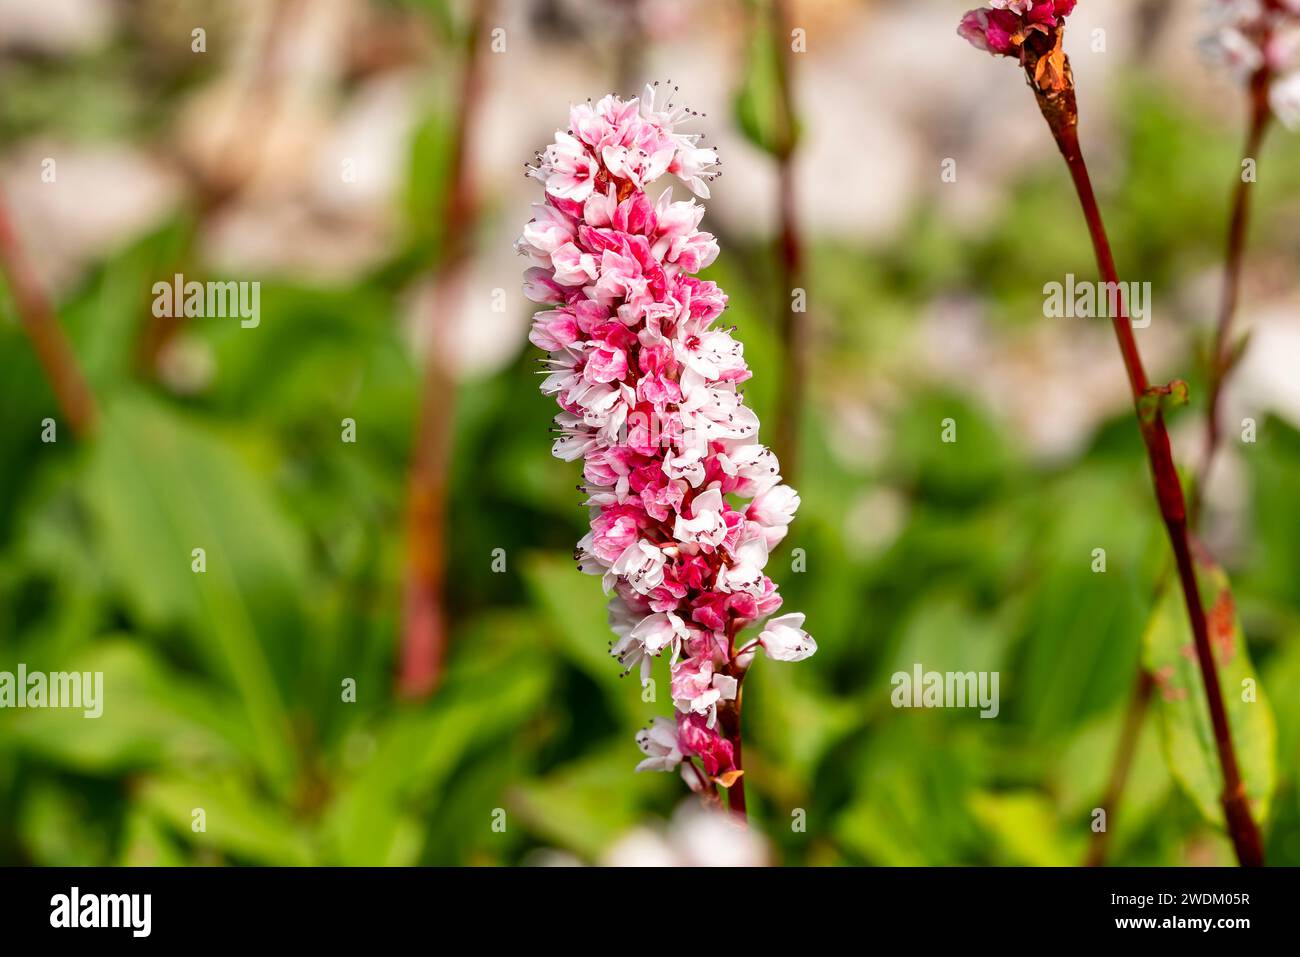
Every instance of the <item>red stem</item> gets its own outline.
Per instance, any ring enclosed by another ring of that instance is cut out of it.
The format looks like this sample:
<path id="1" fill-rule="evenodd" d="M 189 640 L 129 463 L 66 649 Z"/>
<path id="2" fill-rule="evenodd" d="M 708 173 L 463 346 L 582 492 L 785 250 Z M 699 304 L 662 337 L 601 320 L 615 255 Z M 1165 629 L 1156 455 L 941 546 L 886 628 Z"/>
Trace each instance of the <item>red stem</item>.
<path id="1" fill-rule="evenodd" d="M 734 765 L 737 770 L 743 770 L 742 752 L 741 709 L 743 672 L 737 678 L 737 691 L 735 700 L 719 707 L 718 712 L 719 725 L 725 738 L 732 744 Z M 742 773 L 726 791 L 730 810 L 742 818 L 747 818 L 745 791 L 745 781 Z"/>
<path id="2" fill-rule="evenodd" d="M 454 420 L 456 382 L 449 371 L 446 324 L 460 298 L 464 271 L 470 254 L 472 230 L 477 213 L 470 157 L 483 81 L 483 37 L 493 8 L 492 0 L 480 0 L 475 5 L 464 62 L 447 207 L 444 220 L 442 257 L 435 272 L 433 304 L 426 316 L 425 351 L 419 417 L 408 481 L 406 524 L 407 558 L 403 596 L 403 633 L 398 688 L 403 695 L 416 698 L 430 695 L 441 679 L 448 632 L 444 597 L 447 499 Z"/>
<path id="3" fill-rule="evenodd" d="M 1113 326 L 1130 383 L 1140 429 L 1148 455 L 1156 496 L 1173 552 L 1193 636 L 1225 784 L 1221 798 L 1229 833 L 1242 866 L 1258 866 L 1264 862 L 1260 835 L 1250 813 L 1245 788 L 1238 767 L 1192 559 L 1183 492 L 1172 457 L 1168 433 L 1159 407 L 1145 416 L 1139 405 L 1150 387 L 1135 340 L 1107 235 L 1078 141 L 1076 113 L 1044 107 L 1044 113 L 1070 171 L 1086 219 L 1102 279 L 1121 289 L 1118 313 L 1113 319 Z"/>
<path id="4" fill-rule="evenodd" d="M 788 9 L 785 0 L 772 0 L 771 15 L 778 92 L 777 113 L 778 134 L 775 151 L 778 179 L 779 236 L 778 245 L 782 305 L 778 315 L 778 333 L 783 360 L 781 369 L 775 438 L 776 452 L 788 480 L 796 474 L 799 455 L 799 429 L 806 390 L 807 358 L 806 313 L 793 310 L 793 291 L 803 285 L 803 244 L 797 213 L 794 157 L 796 138 L 792 85 L 793 53 L 790 45 Z"/>
<path id="5" fill-rule="evenodd" d="M 1240 177 L 1235 188 L 1225 257 L 1224 282 L 1216 332 L 1210 359 L 1206 429 L 1206 443 L 1200 475 L 1192 494 L 1191 519 L 1194 527 L 1199 514 L 1205 486 L 1221 434 L 1219 407 L 1223 384 L 1230 370 L 1233 357 L 1229 340 L 1239 298 L 1240 280 L 1250 208 L 1251 183 Z M 1252 75 L 1250 86 L 1251 118 L 1245 143 L 1244 158 L 1257 158 L 1271 115 L 1269 99 L 1271 72 L 1265 64 Z"/>
<path id="6" fill-rule="evenodd" d="M 1237 306 L 1250 206 L 1250 182 L 1239 176 L 1233 195 L 1225 258 L 1223 291 L 1215 336 L 1209 362 L 1205 447 L 1199 473 L 1191 493 L 1188 522 L 1191 529 L 1198 527 L 1205 489 L 1221 435 L 1219 408 L 1222 389 L 1234 359 L 1229 344 L 1231 329 Z M 1137 738 L 1151 699 L 1153 677 L 1139 664 L 1138 680 L 1117 748 L 1109 786 L 1102 805 L 1112 817 L 1123 795 Z M 1272 114 L 1269 102 L 1269 92 L 1272 76 L 1268 66 L 1262 66 L 1252 75 L 1249 90 L 1251 117 L 1242 158 L 1257 157 Z M 1094 834 L 1087 863 L 1093 867 L 1104 863 L 1107 847 L 1107 831 Z"/>
<path id="7" fill-rule="evenodd" d="M 747 670 L 738 664 L 735 643 L 736 623 L 733 619 L 728 628 L 728 661 L 725 666 L 725 673 L 735 678 L 737 684 L 735 701 L 724 702 L 718 709 L 718 722 L 723 735 L 732 745 L 734 769 L 743 771 L 742 754 L 741 712 L 743 683 Z M 731 811 L 743 819 L 747 817 L 744 776 L 742 772 L 728 789 L 728 801 Z"/>
<path id="8" fill-rule="evenodd" d="M 30 340 L 62 413 L 78 436 L 85 437 L 93 432 L 98 420 L 97 406 L 74 353 L 58 321 L 52 304 L 30 264 L 9 216 L 4 198 L 0 193 L 0 268 L 11 291 L 21 325 Z"/>

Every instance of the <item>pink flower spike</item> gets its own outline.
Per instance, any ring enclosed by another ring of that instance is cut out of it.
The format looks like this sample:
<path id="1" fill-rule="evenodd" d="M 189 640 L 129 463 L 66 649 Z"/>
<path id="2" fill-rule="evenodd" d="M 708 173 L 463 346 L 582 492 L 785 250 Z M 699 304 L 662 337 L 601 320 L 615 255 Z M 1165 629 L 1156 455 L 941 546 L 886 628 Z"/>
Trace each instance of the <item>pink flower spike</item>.
<path id="1" fill-rule="evenodd" d="M 677 201 L 660 185 L 652 202 L 646 192 L 659 177 L 674 176 L 702 198 L 717 175 L 717 153 L 680 128 L 693 115 L 649 87 L 639 100 L 610 96 L 571 108 L 568 127 L 540 155 L 530 174 L 545 184 L 545 195 L 515 246 L 533 265 L 525 274 L 525 294 L 548 307 L 534 316 L 529 340 L 547 352 L 541 391 L 557 400 L 553 454 L 564 461 L 581 460 L 591 526 L 574 551 L 578 570 L 600 576 L 609 600 L 610 652 L 625 672 L 649 681 L 657 657 L 668 657 L 676 721 L 660 718 L 636 737 L 644 756 L 637 770 L 680 770 L 690 788 L 715 796 L 718 786 L 738 787 L 739 689 L 759 642 L 779 660 L 798 660 L 816 649 L 798 614 L 771 621 L 760 642 L 737 641 L 740 630 L 778 610 L 782 600 L 764 570 L 771 549 L 786 535 L 800 497 L 782 482 L 776 457 L 758 441 L 759 422 L 737 387 L 750 376 L 741 343 L 716 323 L 727 298 L 714 284 L 694 277 L 718 256 L 716 237 L 699 229 L 705 210 L 692 199 Z"/>

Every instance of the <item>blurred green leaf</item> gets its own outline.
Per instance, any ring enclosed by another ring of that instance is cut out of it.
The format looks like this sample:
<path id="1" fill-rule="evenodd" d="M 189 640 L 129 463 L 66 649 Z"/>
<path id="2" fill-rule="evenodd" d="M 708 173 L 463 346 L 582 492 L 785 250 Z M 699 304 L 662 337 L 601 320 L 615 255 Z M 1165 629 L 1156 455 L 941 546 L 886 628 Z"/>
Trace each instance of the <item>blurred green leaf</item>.
<path id="1" fill-rule="evenodd" d="M 332 856 L 344 865 L 415 864 L 422 842 L 414 837 L 413 808 L 436 795 L 464 757 L 473 749 L 487 747 L 534 715 L 549 686 L 549 676 L 534 658 L 521 654 L 513 656 L 511 667 L 492 669 L 470 681 L 446 682 L 456 690 L 441 693 L 429 709 L 400 712 L 375 733 L 358 730 L 348 747 L 356 756 L 336 781 L 338 792 L 325 814 L 321 827 Z M 485 808 L 484 828 L 491 824 Z"/>
<path id="2" fill-rule="evenodd" d="M 1044 795 L 1033 792 L 995 793 L 977 792 L 971 796 L 971 807 L 975 816 L 988 831 L 1005 859 L 999 863 L 1035 866 L 1075 866 L 1082 857 L 1085 828 L 1081 824 L 1076 835 L 1066 836 L 1061 829 L 1054 806 Z"/>
<path id="3" fill-rule="evenodd" d="M 619 665 L 609 654 L 612 637 L 607 620 L 607 598 L 602 594 L 598 578 L 579 573 L 572 563 L 552 555 L 538 553 L 527 556 L 522 563 L 524 580 L 534 600 L 544 612 L 550 625 L 547 635 L 554 640 L 556 648 L 569 662 L 592 678 L 604 692 L 612 708 L 634 723 L 646 709 L 639 700 L 638 672 L 622 680 L 618 679 Z"/>
<path id="4" fill-rule="evenodd" d="M 1017 694 L 1009 705 L 1042 735 L 1051 735 L 1078 727 L 1078 722 L 1108 709 L 1130 692 L 1139 651 L 1140 635 L 1146 617 L 1157 550 L 1165 547 L 1152 518 L 1153 504 L 1139 457 L 1117 468 L 1099 464 L 1079 469 L 1043 488 L 1021 520 L 1035 530 L 1035 548 L 1019 582 L 1026 589 L 1025 636 Z M 1098 549 L 1105 551 L 1105 572 L 1100 569 Z"/>
<path id="5" fill-rule="evenodd" d="M 157 814 L 189 842 L 218 850 L 245 862 L 283 866 L 302 866 L 313 862 L 313 851 L 306 832 L 279 808 L 254 791 L 247 782 L 232 773 L 220 775 L 165 773 L 142 782 L 138 795 L 142 805 Z"/>
<path id="6" fill-rule="evenodd" d="M 1083 829 L 1092 825 L 1092 812 L 1103 798 L 1113 765 L 1128 701 L 1121 699 L 1109 713 L 1089 722 L 1058 755 L 1051 779 L 1052 791 L 1059 795 L 1059 810 L 1064 819 Z M 1134 845 L 1163 811 L 1172 792 L 1173 782 L 1161 751 L 1160 737 L 1156 720 L 1142 722 L 1136 747 L 1119 808 L 1112 808 L 1106 823 L 1110 837 L 1109 860 L 1115 861 Z"/>
<path id="7" fill-rule="evenodd" d="M 197 422 L 145 399 L 126 394 L 105 406 L 101 435 L 90 459 L 85 496 L 113 576 L 142 620 L 155 628 L 184 622 L 199 640 L 198 651 L 233 680 L 253 725 L 263 769 L 278 786 L 286 787 L 295 773 L 283 696 L 267 653 L 266 634 L 300 625 L 296 604 L 306 590 L 303 545 L 265 485 L 230 443 Z M 206 572 L 192 571 L 192 551 L 206 549 Z"/>
<path id="8" fill-rule="evenodd" d="M 216 765 L 229 764 L 255 754 L 255 741 L 243 713 L 230 696 L 181 676 L 163 666 L 144 646 L 120 635 L 65 663 L 69 670 L 103 674 L 99 717 L 87 717 L 82 709 L 24 709 L 7 716 L 8 731 L 0 746 L 11 745 L 50 763 L 83 773 L 109 775 L 147 767 Z"/>
<path id="9" fill-rule="evenodd" d="M 818 765 L 832 747 L 862 721 L 862 710 L 854 701 L 840 700 L 813 685 L 790 664 L 767 660 L 760 654 L 746 681 L 744 695 L 747 750 L 751 741 L 762 749 L 773 774 L 806 782 L 810 781 Z"/>
<path id="10" fill-rule="evenodd" d="M 832 832 L 845 848 L 869 864 L 890 866 L 949 865 L 982 861 L 980 857 L 988 843 L 972 816 L 968 800 L 971 788 L 984 782 L 991 763 L 987 749 L 988 734 L 981 729 L 996 722 L 980 721 L 976 732 L 965 731 L 934 712 L 898 712 L 894 720 L 877 724 L 866 741 L 861 766 L 852 768 L 853 797 L 836 817 Z M 916 760 L 917 753 L 928 756 L 924 763 Z"/>
<path id="11" fill-rule="evenodd" d="M 531 829 L 549 843 L 574 852 L 591 861 L 598 861 L 602 853 L 639 822 L 645 798 L 669 783 L 675 788 L 681 783 L 675 774 L 646 773 L 635 776 L 636 751 L 624 745 L 615 745 L 522 786 L 512 796 L 512 803 Z"/>
<path id="12" fill-rule="evenodd" d="M 43 866 L 67 867 L 105 861 L 111 837 L 93 815 L 93 795 L 59 786 L 51 779 L 42 779 L 30 792 L 23 806 L 23 818 L 20 822 L 25 845 L 36 862 Z"/>
<path id="13" fill-rule="evenodd" d="M 164 866 L 184 866 L 188 860 L 157 814 L 135 806 L 128 814 L 125 822 L 119 866 L 159 867 Z"/>
<path id="14" fill-rule="evenodd" d="M 1296 609 L 1300 608 L 1300 537 L 1293 531 L 1300 523 L 1300 498 L 1295 494 L 1294 477 L 1300 470 L 1300 432 L 1278 416 L 1270 416 L 1258 424 L 1257 444 L 1243 447 L 1252 451 L 1241 457 L 1251 476 L 1251 524 L 1255 533 L 1250 552 L 1248 569 L 1257 589 L 1270 599 L 1270 605 L 1288 611 L 1294 624 L 1300 624 Z"/>
<path id="15" fill-rule="evenodd" d="M 781 44 L 787 42 L 787 38 L 775 36 L 771 24 L 770 0 L 759 0 L 751 4 L 750 27 L 742 81 L 734 100 L 733 111 L 737 123 L 745 137 L 757 147 L 772 155 L 780 155 L 790 150 L 799 138 L 798 122 L 791 118 L 789 130 L 783 119 L 784 109 L 781 86 Z"/>
<path id="16" fill-rule="evenodd" d="M 1165 754 L 1171 772 L 1207 820 L 1222 827 L 1225 821 L 1221 801 L 1224 785 L 1203 682 L 1198 665 L 1182 592 L 1172 575 L 1161 593 L 1143 638 L 1143 662 L 1157 681 L 1153 699 Z M 1223 694 L 1225 709 L 1242 777 L 1256 822 L 1266 820 L 1276 779 L 1276 729 L 1271 710 L 1253 668 L 1227 576 L 1218 566 L 1201 564 L 1197 575 Z"/>

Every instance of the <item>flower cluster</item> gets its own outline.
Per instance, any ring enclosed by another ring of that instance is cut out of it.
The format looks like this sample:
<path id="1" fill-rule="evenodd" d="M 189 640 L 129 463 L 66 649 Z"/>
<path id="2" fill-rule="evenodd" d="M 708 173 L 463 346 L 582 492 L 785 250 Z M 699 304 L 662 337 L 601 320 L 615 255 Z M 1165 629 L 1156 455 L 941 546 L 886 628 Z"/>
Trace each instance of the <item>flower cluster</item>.
<path id="1" fill-rule="evenodd" d="M 965 14 L 958 28 L 958 33 L 973 45 L 994 55 L 1023 58 L 1023 46 L 1033 33 L 1047 34 L 1058 26 L 1074 9 L 1077 0 L 989 0 L 989 6 L 971 10 Z"/>
<path id="2" fill-rule="evenodd" d="M 628 672 L 635 668 L 646 682 L 655 657 L 669 655 L 675 721 L 659 718 L 637 738 L 645 757 L 637 769 L 680 770 L 685 781 L 697 790 L 737 767 L 733 743 L 720 729 L 719 708 L 737 707 L 738 686 L 758 647 L 777 660 L 798 661 L 817 650 L 798 613 L 768 620 L 758 639 L 737 648 L 737 632 L 777 611 L 782 600 L 763 570 L 770 552 L 783 538 L 801 500 L 781 479 L 775 455 L 757 441 L 759 422 L 737 387 L 751 376 L 732 329 L 715 326 L 727 300 L 716 284 L 692 276 L 718 256 L 716 238 L 698 229 L 704 210 L 694 200 L 674 201 L 669 187 L 652 203 L 645 188 L 667 172 L 705 199 L 719 162 L 715 150 L 699 146 L 699 135 L 676 132 L 690 111 L 655 107 L 655 88 L 647 86 L 643 97 L 625 101 L 613 96 L 571 108 L 569 125 L 527 170 L 545 184 L 545 198 L 515 246 L 536 264 L 526 272 L 525 293 L 551 308 L 535 314 L 529 340 L 549 353 L 542 391 L 560 404 L 553 454 L 566 461 L 582 460 L 591 527 L 574 552 L 580 570 L 603 577 L 615 641 L 610 652 Z"/>
<path id="3" fill-rule="evenodd" d="M 1210 11 L 1212 30 L 1202 45 L 1211 58 L 1227 66 L 1243 80 L 1247 81 L 1262 70 L 1268 82 L 1269 100 L 1274 112 L 1289 129 L 1300 129 L 1300 0 L 1211 0 Z"/>

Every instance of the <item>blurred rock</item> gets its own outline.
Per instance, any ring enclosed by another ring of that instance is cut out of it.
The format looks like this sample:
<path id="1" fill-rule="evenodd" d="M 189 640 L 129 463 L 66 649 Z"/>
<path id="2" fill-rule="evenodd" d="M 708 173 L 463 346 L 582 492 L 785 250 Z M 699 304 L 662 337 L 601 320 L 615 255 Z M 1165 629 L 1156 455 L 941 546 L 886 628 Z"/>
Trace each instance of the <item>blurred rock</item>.
<path id="1" fill-rule="evenodd" d="M 114 10 L 108 0 L 0 0 L 0 50 L 26 50 L 59 55 L 81 52 L 106 44 L 114 24 Z"/>
<path id="2" fill-rule="evenodd" d="M 918 353 L 929 375 L 955 384 L 981 398 L 1037 458 L 1050 462 L 1078 455 L 1102 423 L 1131 409 L 1132 402 L 1126 374 L 1109 319 L 1045 318 L 1031 326 L 1009 330 L 995 329 L 983 321 L 982 307 L 970 300 L 947 300 L 935 302 L 925 317 L 918 343 Z M 1172 377 L 1170 363 L 1182 354 L 1183 332 L 1174 316 L 1155 315 L 1149 328 L 1134 331 L 1150 378 L 1157 383 Z"/>
<path id="3" fill-rule="evenodd" d="M 161 224 L 181 200 L 181 182 L 173 172 L 144 151 L 120 145 L 77 145 L 48 141 L 26 143 L 0 160 L 0 180 L 18 231 L 39 276 L 54 291 L 74 283 L 86 269 L 147 230 Z M 53 182 L 43 179 L 46 161 L 53 160 Z"/>

